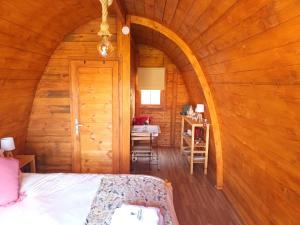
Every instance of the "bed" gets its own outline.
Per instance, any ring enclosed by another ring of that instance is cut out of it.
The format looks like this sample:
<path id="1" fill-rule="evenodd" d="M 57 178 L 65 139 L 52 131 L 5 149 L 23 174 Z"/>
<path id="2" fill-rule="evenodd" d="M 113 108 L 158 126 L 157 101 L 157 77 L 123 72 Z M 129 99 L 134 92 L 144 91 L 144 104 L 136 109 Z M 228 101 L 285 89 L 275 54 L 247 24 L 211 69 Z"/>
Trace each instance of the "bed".
<path id="1" fill-rule="evenodd" d="M 7 207 L 0 207 L 0 220 L 1 225 L 17 225 L 21 224 L 32 225 L 97 225 L 109 225 L 114 210 L 124 203 L 159 207 L 163 216 L 165 225 L 179 225 L 174 209 L 172 195 L 172 187 L 159 178 L 141 175 L 107 175 L 85 174 L 67 174 L 63 173 L 43 174 L 28 174 L 24 173 L 21 177 L 21 190 L 25 195 L 23 199 L 15 204 Z"/>

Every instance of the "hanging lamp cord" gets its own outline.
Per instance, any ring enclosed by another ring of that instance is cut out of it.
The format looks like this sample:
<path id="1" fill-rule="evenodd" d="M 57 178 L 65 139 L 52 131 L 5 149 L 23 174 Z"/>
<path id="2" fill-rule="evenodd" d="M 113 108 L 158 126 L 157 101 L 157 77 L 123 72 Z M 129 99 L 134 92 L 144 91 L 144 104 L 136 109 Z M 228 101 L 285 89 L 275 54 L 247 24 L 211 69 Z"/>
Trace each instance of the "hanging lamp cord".
<path id="1" fill-rule="evenodd" d="M 100 0 L 102 7 L 102 21 L 100 27 L 100 32 L 99 30 L 98 35 L 102 37 L 103 36 L 111 36 L 111 33 L 109 31 L 109 25 L 107 21 L 108 11 L 108 7 L 112 4 L 113 0 Z"/>

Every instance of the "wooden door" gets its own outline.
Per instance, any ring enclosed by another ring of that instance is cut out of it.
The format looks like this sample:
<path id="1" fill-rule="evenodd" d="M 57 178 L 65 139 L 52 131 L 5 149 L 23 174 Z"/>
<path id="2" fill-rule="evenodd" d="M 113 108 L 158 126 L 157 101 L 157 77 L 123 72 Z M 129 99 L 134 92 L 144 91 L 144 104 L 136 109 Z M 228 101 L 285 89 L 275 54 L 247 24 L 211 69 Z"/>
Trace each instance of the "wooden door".
<path id="1" fill-rule="evenodd" d="M 72 116 L 73 154 L 73 171 L 87 173 L 114 173 L 119 172 L 119 118 L 118 69 L 118 61 L 72 61 L 70 65 L 71 73 L 72 107 Z"/>

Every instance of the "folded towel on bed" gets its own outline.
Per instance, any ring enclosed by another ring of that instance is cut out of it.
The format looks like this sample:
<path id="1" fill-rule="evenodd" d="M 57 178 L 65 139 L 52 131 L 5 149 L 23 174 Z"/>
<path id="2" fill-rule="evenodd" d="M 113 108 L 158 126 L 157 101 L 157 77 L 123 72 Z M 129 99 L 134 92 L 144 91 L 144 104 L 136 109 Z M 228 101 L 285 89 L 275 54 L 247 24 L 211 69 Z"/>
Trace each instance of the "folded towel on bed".
<path id="1" fill-rule="evenodd" d="M 112 217 L 111 225 L 122 225 L 126 224 L 135 225 L 163 225 L 163 218 L 161 214 L 159 209 L 154 207 L 147 207 L 135 205 L 122 204 L 120 208 L 116 209 Z"/>

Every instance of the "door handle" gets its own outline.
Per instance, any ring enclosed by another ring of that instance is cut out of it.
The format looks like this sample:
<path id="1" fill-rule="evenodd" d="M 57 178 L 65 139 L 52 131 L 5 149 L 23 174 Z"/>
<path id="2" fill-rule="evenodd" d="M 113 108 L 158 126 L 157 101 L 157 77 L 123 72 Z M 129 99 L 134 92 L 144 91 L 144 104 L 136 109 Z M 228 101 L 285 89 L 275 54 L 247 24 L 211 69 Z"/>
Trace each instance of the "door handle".
<path id="1" fill-rule="evenodd" d="M 79 131 L 80 131 L 79 127 L 83 126 L 81 123 L 80 125 L 78 119 L 75 119 L 75 129 L 76 135 L 79 135 Z"/>

